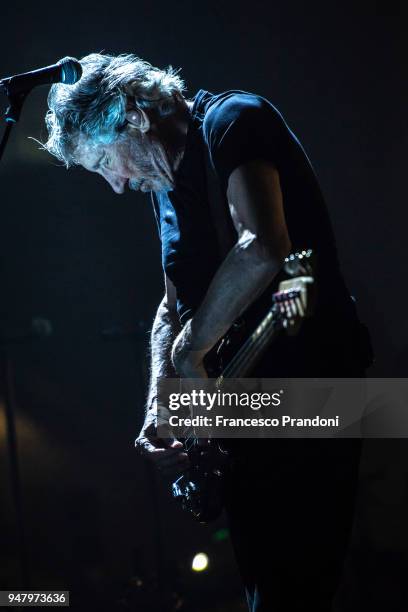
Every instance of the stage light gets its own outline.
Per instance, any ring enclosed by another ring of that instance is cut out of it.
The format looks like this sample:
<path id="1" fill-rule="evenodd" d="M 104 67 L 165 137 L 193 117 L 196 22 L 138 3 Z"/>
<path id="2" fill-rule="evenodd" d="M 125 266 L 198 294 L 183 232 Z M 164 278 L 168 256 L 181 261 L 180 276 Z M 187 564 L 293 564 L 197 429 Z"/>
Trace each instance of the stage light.
<path id="1" fill-rule="evenodd" d="M 192 563 L 192 570 L 196 572 L 200 572 L 206 570 L 208 566 L 209 562 L 208 556 L 204 553 L 199 553 L 194 556 Z"/>

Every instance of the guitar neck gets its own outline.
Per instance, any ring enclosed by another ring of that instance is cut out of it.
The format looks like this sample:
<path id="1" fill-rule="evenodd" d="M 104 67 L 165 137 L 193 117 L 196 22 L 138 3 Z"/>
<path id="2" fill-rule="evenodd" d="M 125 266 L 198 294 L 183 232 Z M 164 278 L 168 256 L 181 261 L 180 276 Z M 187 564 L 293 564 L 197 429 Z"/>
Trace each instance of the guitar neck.
<path id="1" fill-rule="evenodd" d="M 247 376 L 281 329 L 285 326 L 292 335 L 297 333 L 302 319 L 310 315 L 313 304 L 313 289 L 314 279 L 312 265 L 306 261 L 313 254 L 310 250 L 292 254 L 285 260 L 285 270 L 291 277 L 279 283 L 278 291 L 273 294 L 272 299 L 273 305 L 261 322 L 225 368 L 219 378 L 221 384 L 223 378 L 238 378 Z"/>
<path id="2" fill-rule="evenodd" d="M 221 374 L 220 379 L 225 378 L 235 378 L 244 377 L 249 373 L 271 343 L 281 327 L 280 321 L 276 316 L 276 312 L 271 308 L 268 313 L 225 368 Z"/>

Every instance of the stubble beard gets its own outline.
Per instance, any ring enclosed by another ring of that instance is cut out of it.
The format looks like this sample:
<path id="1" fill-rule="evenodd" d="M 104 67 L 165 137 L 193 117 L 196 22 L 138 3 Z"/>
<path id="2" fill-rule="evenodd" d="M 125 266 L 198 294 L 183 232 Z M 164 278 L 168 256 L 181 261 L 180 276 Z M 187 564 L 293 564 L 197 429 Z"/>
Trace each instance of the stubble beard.
<path id="1" fill-rule="evenodd" d="M 135 147 L 134 154 L 137 161 L 138 169 L 143 178 L 139 179 L 130 179 L 128 184 L 130 190 L 153 191 L 169 191 L 174 189 L 176 167 L 178 167 L 180 155 L 173 155 L 167 146 L 157 138 L 154 134 L 149 133 L 142 135 L 142 139 Z"/>

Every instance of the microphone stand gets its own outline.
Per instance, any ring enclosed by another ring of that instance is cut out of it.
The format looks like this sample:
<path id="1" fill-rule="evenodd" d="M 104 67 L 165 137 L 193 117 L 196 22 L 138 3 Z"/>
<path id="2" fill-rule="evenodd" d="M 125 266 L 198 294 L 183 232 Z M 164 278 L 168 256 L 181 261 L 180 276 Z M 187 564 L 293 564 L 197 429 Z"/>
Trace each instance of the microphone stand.
<path id="1" fill-rule="evenodd" d="M 31 324 L 31 330 L 27 332 L 7 334 L 0 334 L 0 402 L 3 406 L 6 428 L 6 436 L 8 452 L 11 497 L 14 503 L 18 555 L 20 566 L 21 588 L 30 589 L 30 572 L 29 555 L 25 522 L 24 504 L 18 448 L 18 440 L 16 424 L 16 404 L 14 371 L 12 360 L 9 355 L 8 348 L 28 343 L 37 339 L 44 338 L 52 334 L 52 325 L 47 319 L 33 318 Z"/>
<path id="2" fill-rule="evenodd" d="M 7 354 L 6 348 L 6 344 L 0 340 L 0 382 L 4 405 L 4 412 L 6 424 L 10 477 L 10 483 L 16 516 L 17 546 L 20 565 L 21 579 L 21 585 L 23 589 L 29 588 L 30 582 L 28 553 L 23 504 L 20 470 L 18 452 L 17 436 L 15 418 L 15 404 L 14 381 L 12 363 Z"/>
<path id="3" fill-rule="evenodd" d="M 4 119 L 6 122 L 6 126 L 0 144 L 0 162 L 6 148 L 13 126 L 19 120 L 23 105 L 29 91 L 11 95 L 6 84 L 0 81 L 0 91 L 2 91 L 8 96 L 9 104 L 4 114 Z"/>
<path id="4" fill-rule="evenodd" d="M 30 580 L 28 554 L 22 495 L 15 420 L 15 402 L 12 365 L 6 351 L 7 342 L 0 338 L 0 379 L 3 383 L 5 417 L 9 453 L 10 480 L 16 515 L 16 523 L 21 576 L 21 584 L 23 588 L 29 588 Z M 0 144 L 0 162 L 2 158 L 11 134 L 12 128 L 19 119 L 25 98 L 29 92 L 24 92 L 16 95 L 10 95 L 7 86 L 0 81 L 0 90 L 8 96 L 9 104 L 4 114 L 6 125 Z"/>

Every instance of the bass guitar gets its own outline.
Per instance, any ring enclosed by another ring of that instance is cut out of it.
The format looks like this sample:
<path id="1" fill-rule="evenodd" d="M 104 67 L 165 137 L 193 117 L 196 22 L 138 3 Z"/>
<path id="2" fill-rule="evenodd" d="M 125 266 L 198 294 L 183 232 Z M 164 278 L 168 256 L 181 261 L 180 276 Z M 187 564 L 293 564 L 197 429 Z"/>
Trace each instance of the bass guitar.
<path id="1" fill-rule="evenodd" d="M 284 279 L 278 284 L 278 290 L 271 295 L 271 307 L 249 336 L 242 342 L 237 350 L 230 349 L 237 346 L 236 337 L 242 335 L 243 321 L 237 321 L 215 349 L 217 365 L 216 369 L 212 368 L 211 375 L 216 372 L 216 387 L 221 389 L 224 379 L 248 377 L 256 364 L 279 333 L 297 334 L 304 319 L 312 314 L 315 294 L 315 278 L 312 249 L 288 255 L 283 266 Z M 189 458 L 189 470 L 172 484 L 172 496 L 180 502 L 184 510 L 188 511 L 201 523 L 207 523 L 217 518 L 223 509 L 223 483 L 225 474 L 229 466 L 229 457 L 219 440 L 211 439 L 204 442 L 191 434 L 183 443 Z M 226 355 L 230 356 L 232 351 L 234 355 L 226 360 Z"/>

